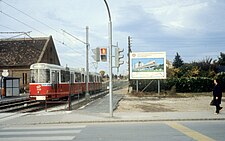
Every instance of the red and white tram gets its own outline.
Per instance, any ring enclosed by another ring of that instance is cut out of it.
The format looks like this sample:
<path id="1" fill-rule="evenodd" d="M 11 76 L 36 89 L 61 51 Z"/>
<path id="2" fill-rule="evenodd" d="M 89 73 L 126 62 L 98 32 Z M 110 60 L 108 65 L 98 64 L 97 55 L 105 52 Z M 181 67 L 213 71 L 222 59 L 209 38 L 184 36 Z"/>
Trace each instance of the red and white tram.
<path id="1" fill-rule="evenodd" d="M 64 67 L 58 65 L 43 63 L 35 63 L 37 64 L 33 64 L 30 66 L 31 72 L 30 94 L 31 99 L 32 98 L 38 100 L 42 100 L 59 98 L 66 97 L 70 94 L 74 95 L 78 94 L 82 94 L 86 92 L 86 82 L 85 84 L 86 77 L 86 73 L 84 70 L 80 69 L 76 69 L 72 68 Z M 102 85 L 101 80 L 102 82 L 100 75 L 96 73 L 89 73 L 89 84 L 88 82 L 89 89 L 88 87 L 89 92 L 93 92 L 101 90 Z"/>

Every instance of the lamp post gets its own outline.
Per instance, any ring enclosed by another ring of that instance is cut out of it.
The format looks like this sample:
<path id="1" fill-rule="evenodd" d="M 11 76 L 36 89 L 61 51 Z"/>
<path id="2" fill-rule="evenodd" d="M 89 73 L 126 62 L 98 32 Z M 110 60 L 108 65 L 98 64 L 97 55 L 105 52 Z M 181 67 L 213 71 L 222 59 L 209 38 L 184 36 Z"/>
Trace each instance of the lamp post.
<path id="1" fill-rule="evenodd" d="M 110 78 L 109 83 L 109 104 L 110 116 L 113 117 L 112 101 L 113 96 L 112 98 L 113 93 L 112 88 L 112 24 L 110 10 L 106 0 L 104 0 L 108 13 L 109 19 L 109 34 L 108 32 L 109 36 L 108 34 L 109 38 L 109 80 Z"/>

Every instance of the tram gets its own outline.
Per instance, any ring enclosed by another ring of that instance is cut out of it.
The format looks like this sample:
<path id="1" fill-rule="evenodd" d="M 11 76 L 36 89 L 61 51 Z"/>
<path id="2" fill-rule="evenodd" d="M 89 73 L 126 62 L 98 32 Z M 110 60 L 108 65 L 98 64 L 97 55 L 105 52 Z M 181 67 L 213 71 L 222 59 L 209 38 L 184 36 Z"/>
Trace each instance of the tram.
<path id="1" fill-rule="evenodd" d="M 44 63 L 35 63 L 30 66 L 31 74 L 31 81 L 29 85 L 30 87 L 30 98 L 37 100 L 56 99 L 58 99 L 64 97 L 68 97 L 69 95 L 73 95 L 84 94 L 86 91 L 86 81 L 87 79 L 86 72 L 82 69 L 65 67 L 57 65 Z M 100 91 L 102 87 L 102 79 L 100 75 L 99 74 L 90 72 L 89 75 L 88 90 L 90 93 L 98 91 Z"/>

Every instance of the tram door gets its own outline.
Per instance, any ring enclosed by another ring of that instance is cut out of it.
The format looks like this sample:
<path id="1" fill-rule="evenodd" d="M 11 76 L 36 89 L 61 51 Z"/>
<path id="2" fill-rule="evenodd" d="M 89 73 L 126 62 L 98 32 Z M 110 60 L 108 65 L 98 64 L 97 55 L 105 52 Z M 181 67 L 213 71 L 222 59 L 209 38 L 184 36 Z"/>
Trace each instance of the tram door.
<path id="1" fill-rule="evenodd" d="M 55 92 L 59 91 L 58 90 L 59 84 L 59 71 L 55 70 L 54 69 L 51 73 L 52 83 L 52 88 L 54 91 Z"/>

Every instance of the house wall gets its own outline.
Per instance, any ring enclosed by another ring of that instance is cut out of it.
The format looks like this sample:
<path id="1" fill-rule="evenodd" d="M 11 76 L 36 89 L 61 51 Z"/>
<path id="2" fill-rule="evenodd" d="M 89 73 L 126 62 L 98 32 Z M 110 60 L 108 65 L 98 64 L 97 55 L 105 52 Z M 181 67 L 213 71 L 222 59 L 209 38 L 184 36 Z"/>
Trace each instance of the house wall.
<path id="1" fill-rule="evenodd" d="M 8 70 L 9 74 L 9 77 L 13 77 L 20 78 L 20 90 L 24 91 L 23 90 L 25 89 L 28 93 L 29 89 L 30 75 L 30 71 L 29 67 L 25 68 L 20 67 L 16 68 L 8 68 L 4 70 Z M 3 69 L 0 69 L 0 76 L 2 75 Z"/>
<path id="2" fill-rule="evenodd" d="M 31 79 L 30 78 L 30 65 L 26 65 L 28 66 L 1 66 L 0 71 L 0 76 L 2 76 L 3 69 L 4 70 L 8 70 L 9 73 L 9 77 L 15 77 L 20 78 L 20 90 L 22 90 L 25 88 L 28 93 L 29 91 L 29 84 Z M 45 50 L 44 51 L 43 49 L 44 53 L 40 61 L 36 63 L 48 63 L 53 64 L 60 65 L 59 59 L 55 48 L 54 43 L 51 36 L 50 35 L 49 43 L 48 41 L 47 46 Z M 22 92 L 24 91 L 20 91 Z"/>
<path id="3" fill-rule="evenodd" d="M 47 47 L 45 51 L 42 59 L 40 63 L 48 63 L 53 64 L 60 65 L 60 64 L 56 50 L 54 44 L 52 40 L 51 39 L 47 45 Z"/>

